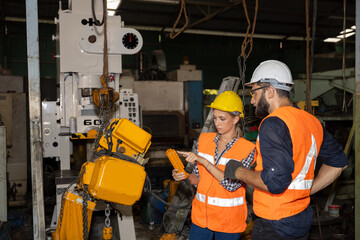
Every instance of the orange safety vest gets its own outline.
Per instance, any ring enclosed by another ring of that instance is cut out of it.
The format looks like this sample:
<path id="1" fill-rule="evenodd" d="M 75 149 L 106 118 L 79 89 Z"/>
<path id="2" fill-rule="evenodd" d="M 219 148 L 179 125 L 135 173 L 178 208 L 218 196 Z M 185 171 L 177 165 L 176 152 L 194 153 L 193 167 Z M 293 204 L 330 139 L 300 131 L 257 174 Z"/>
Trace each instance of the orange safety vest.
<path id="1" fill-rule="evenodd" d="M 310 202 L 310 192 L 314 178 L 314 172 L 316 161 L 323 139 L 323 128 L 319 121 L 312 115 L 302 110 L 289 106 L 281 107 L 272 112 L 268 117 L 277 117 L 284 121 L 288 128 L 292 142 L 294 169 L 292 173 L 292 181 L 286 190 L 280 194 L 273 194 L 255 188 L 253 195 L 253 209 L 255 214 L 260 217 L 271 220 L 279 220 L 283 218 L 292 216 L 305 210 Z M 256 143 L 257 158 L 256 156 L 257 165 L 254 171 L 262 171 L 263 167 L 260 149 L 259 136 Z M 260 130 L 261 132 L 261 123 Z"/>
<path id="2" fill-rule="evenodd" d="M 199 174 L 200 180 L 197 189 L 196 197 L 194 198 L 192 208 L 192 222 L 197 225 L 203 228 L 207 228 L 213 231 L 231 233 L 239 233 L 244 231 L 246 227 L 247 209 L 245 197 L 245 187 L 242 186 L 233 192 L 226 190 L 219 182 L 202 164 L 198 164 Z M 217 168 L 218 168 L 224 172 L 226 163 L 231 159 L 242 161 L 244 159 L 251 153 L 255 146 L 254 144 L 240 137 L 229 150 L 222 156 L 218 162 Z M 208 160 L 211 164 L 215 164 L 215 160 L 214 158 L 216 146 L 214 139 L 216 137 L 216 133 L 202 133 L 199 139 L 198 150 L 198 154 Z"/>

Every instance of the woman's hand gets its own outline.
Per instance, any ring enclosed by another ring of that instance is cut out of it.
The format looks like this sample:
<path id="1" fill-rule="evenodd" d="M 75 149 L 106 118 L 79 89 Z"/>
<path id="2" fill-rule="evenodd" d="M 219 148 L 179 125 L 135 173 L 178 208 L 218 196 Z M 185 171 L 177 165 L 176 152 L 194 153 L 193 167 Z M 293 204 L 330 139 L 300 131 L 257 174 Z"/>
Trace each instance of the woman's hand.
<path id="1" fill-rule="evenodd" d="M 180 154 L 184 157 L 185 157 L 185 160 L 190 163 L 194 164 L 194 163 L 198 162 L 202 164 L 204 163 L 204 159 L 206 162 L 207 160 L 192 152 L 190 152 L 176 151 Z"/>
<path id="2" fill-rule="evenodd" d="M 185 174 L 182 172 L 178 173 L 178 169 L 173 169 L 172 174 L 173 177 L 175 181 L 181 181 L 185 179 Z"/>

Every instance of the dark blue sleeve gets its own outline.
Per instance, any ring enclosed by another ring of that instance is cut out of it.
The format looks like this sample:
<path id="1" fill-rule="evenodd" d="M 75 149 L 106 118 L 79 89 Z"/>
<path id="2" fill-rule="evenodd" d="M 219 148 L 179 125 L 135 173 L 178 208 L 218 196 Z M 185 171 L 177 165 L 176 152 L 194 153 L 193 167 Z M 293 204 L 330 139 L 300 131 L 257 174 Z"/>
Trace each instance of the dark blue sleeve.
<path id="1" fill-rule="evenodd" d="M 323 142 L 320 148 L 319 154 L 318 156 L 323 162 L 325 164 L 332 167 L 344 167 L 348 164 L 348 160 L 343 150 L 341 145 L 336 141 L 328 131 L 324 128 L 324 131 Z"/>
<path id="2" fill-rule="evenodd" d="M 288 128 L 284 122 L 277 117 L 269 117 L 262 122 L 259 133 L 260 150 L 262 155 L 263 169 L 261 173 L 261 177 L 264 183 L 267 187 L 270 193 L 275 194 L 279 194 L 285 191 L 293 179 L 291 175 L 294 169 L 294 165 L 292 147 L 292 142 Z"/>

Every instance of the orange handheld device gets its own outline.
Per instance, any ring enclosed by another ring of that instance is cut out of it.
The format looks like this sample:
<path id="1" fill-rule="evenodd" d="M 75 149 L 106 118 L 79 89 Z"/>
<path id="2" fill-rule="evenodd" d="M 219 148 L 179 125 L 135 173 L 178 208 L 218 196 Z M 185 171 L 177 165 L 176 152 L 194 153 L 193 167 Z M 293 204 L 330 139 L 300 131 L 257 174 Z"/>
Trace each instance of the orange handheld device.
<path id="1" fill-rule="evenodd" d="M 166 152 L 166 154 L 174 168 L 174 169 L 178 169 L 179 174 L 181 172 L 183 172 L 185 174 L 185 178 L 189 177 L 188 176 L 188 173 L 184 170 L 184 166 L 176 151 L 173 149 L 168 149 Z"/>

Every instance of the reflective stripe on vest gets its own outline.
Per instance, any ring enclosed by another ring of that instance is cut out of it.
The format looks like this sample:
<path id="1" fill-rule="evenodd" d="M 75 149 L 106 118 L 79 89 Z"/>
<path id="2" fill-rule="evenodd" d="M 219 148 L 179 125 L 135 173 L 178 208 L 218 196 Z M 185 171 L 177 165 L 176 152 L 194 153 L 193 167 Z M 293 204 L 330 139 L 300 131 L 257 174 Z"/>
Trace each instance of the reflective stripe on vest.
<path id="1" fill-rule="evenodd" d="M 214 157 L 208 154 L 202 153 L 203 152 L 198 152 L 198 155 L 204 158 L 208 161 L 212 163 L 214 162 Z"/>
<path id="2" fill-rule="evenodd" d="M 208 204 L 211 205 L 222 207 L 232 207 L 239 206 L 244 204 L 244 200 L 243 197 L 234 198 L 226 199 L 215 197 L 208 197 Z M 206 197 L 205 195 L 198 193 L 196 193 L 196 199 L 202 202 L 205 203 Z"/>
<path id="3" fill-rule="evenodd" d="M 198 155 L 205 158 L 208 161 L 212 163 L 214 163 L 213 160 L 214 162 L 214 157 L 210 155 L 203 153 L 199 152 Z M 218 164 L 222 165 L 226 165 L 230 159 L 231 158 L 227 158 L 221 157 L 218 163 Z"/>
<path id="4" fill-rule="evenodd" d="M 309 170 L 312 159 L 314 158 L 314 169 L 316 165 L 317 155 L 317 147 L 315 138 L 311 133 L 311 138 L 312 144 L 310 149 L 306 157 L 306 160 L 304 165 L 301 171 L 291 183 L 288 188 L 289 189 L 302 190 L 306 190 L 311 188 L 312 187 L 313 179 L 309 180 L 304 180 Z"/>
<path id="5" fill-rule="evenodd" d="M 197 192 L 196 194 L 196 198 L 200 201 L 204 203 L 205 203 L 206 197 L 206 196 Z"/>
<path id="6" fill-rule="evenodd" d="M 226 199 L 214 197 L 208 197 L 208 204 L 211 205 L 222 207 L 233 207 L 243 205 L 244 203 L 243 197 L 234 198 L 230 199 Z"/>

